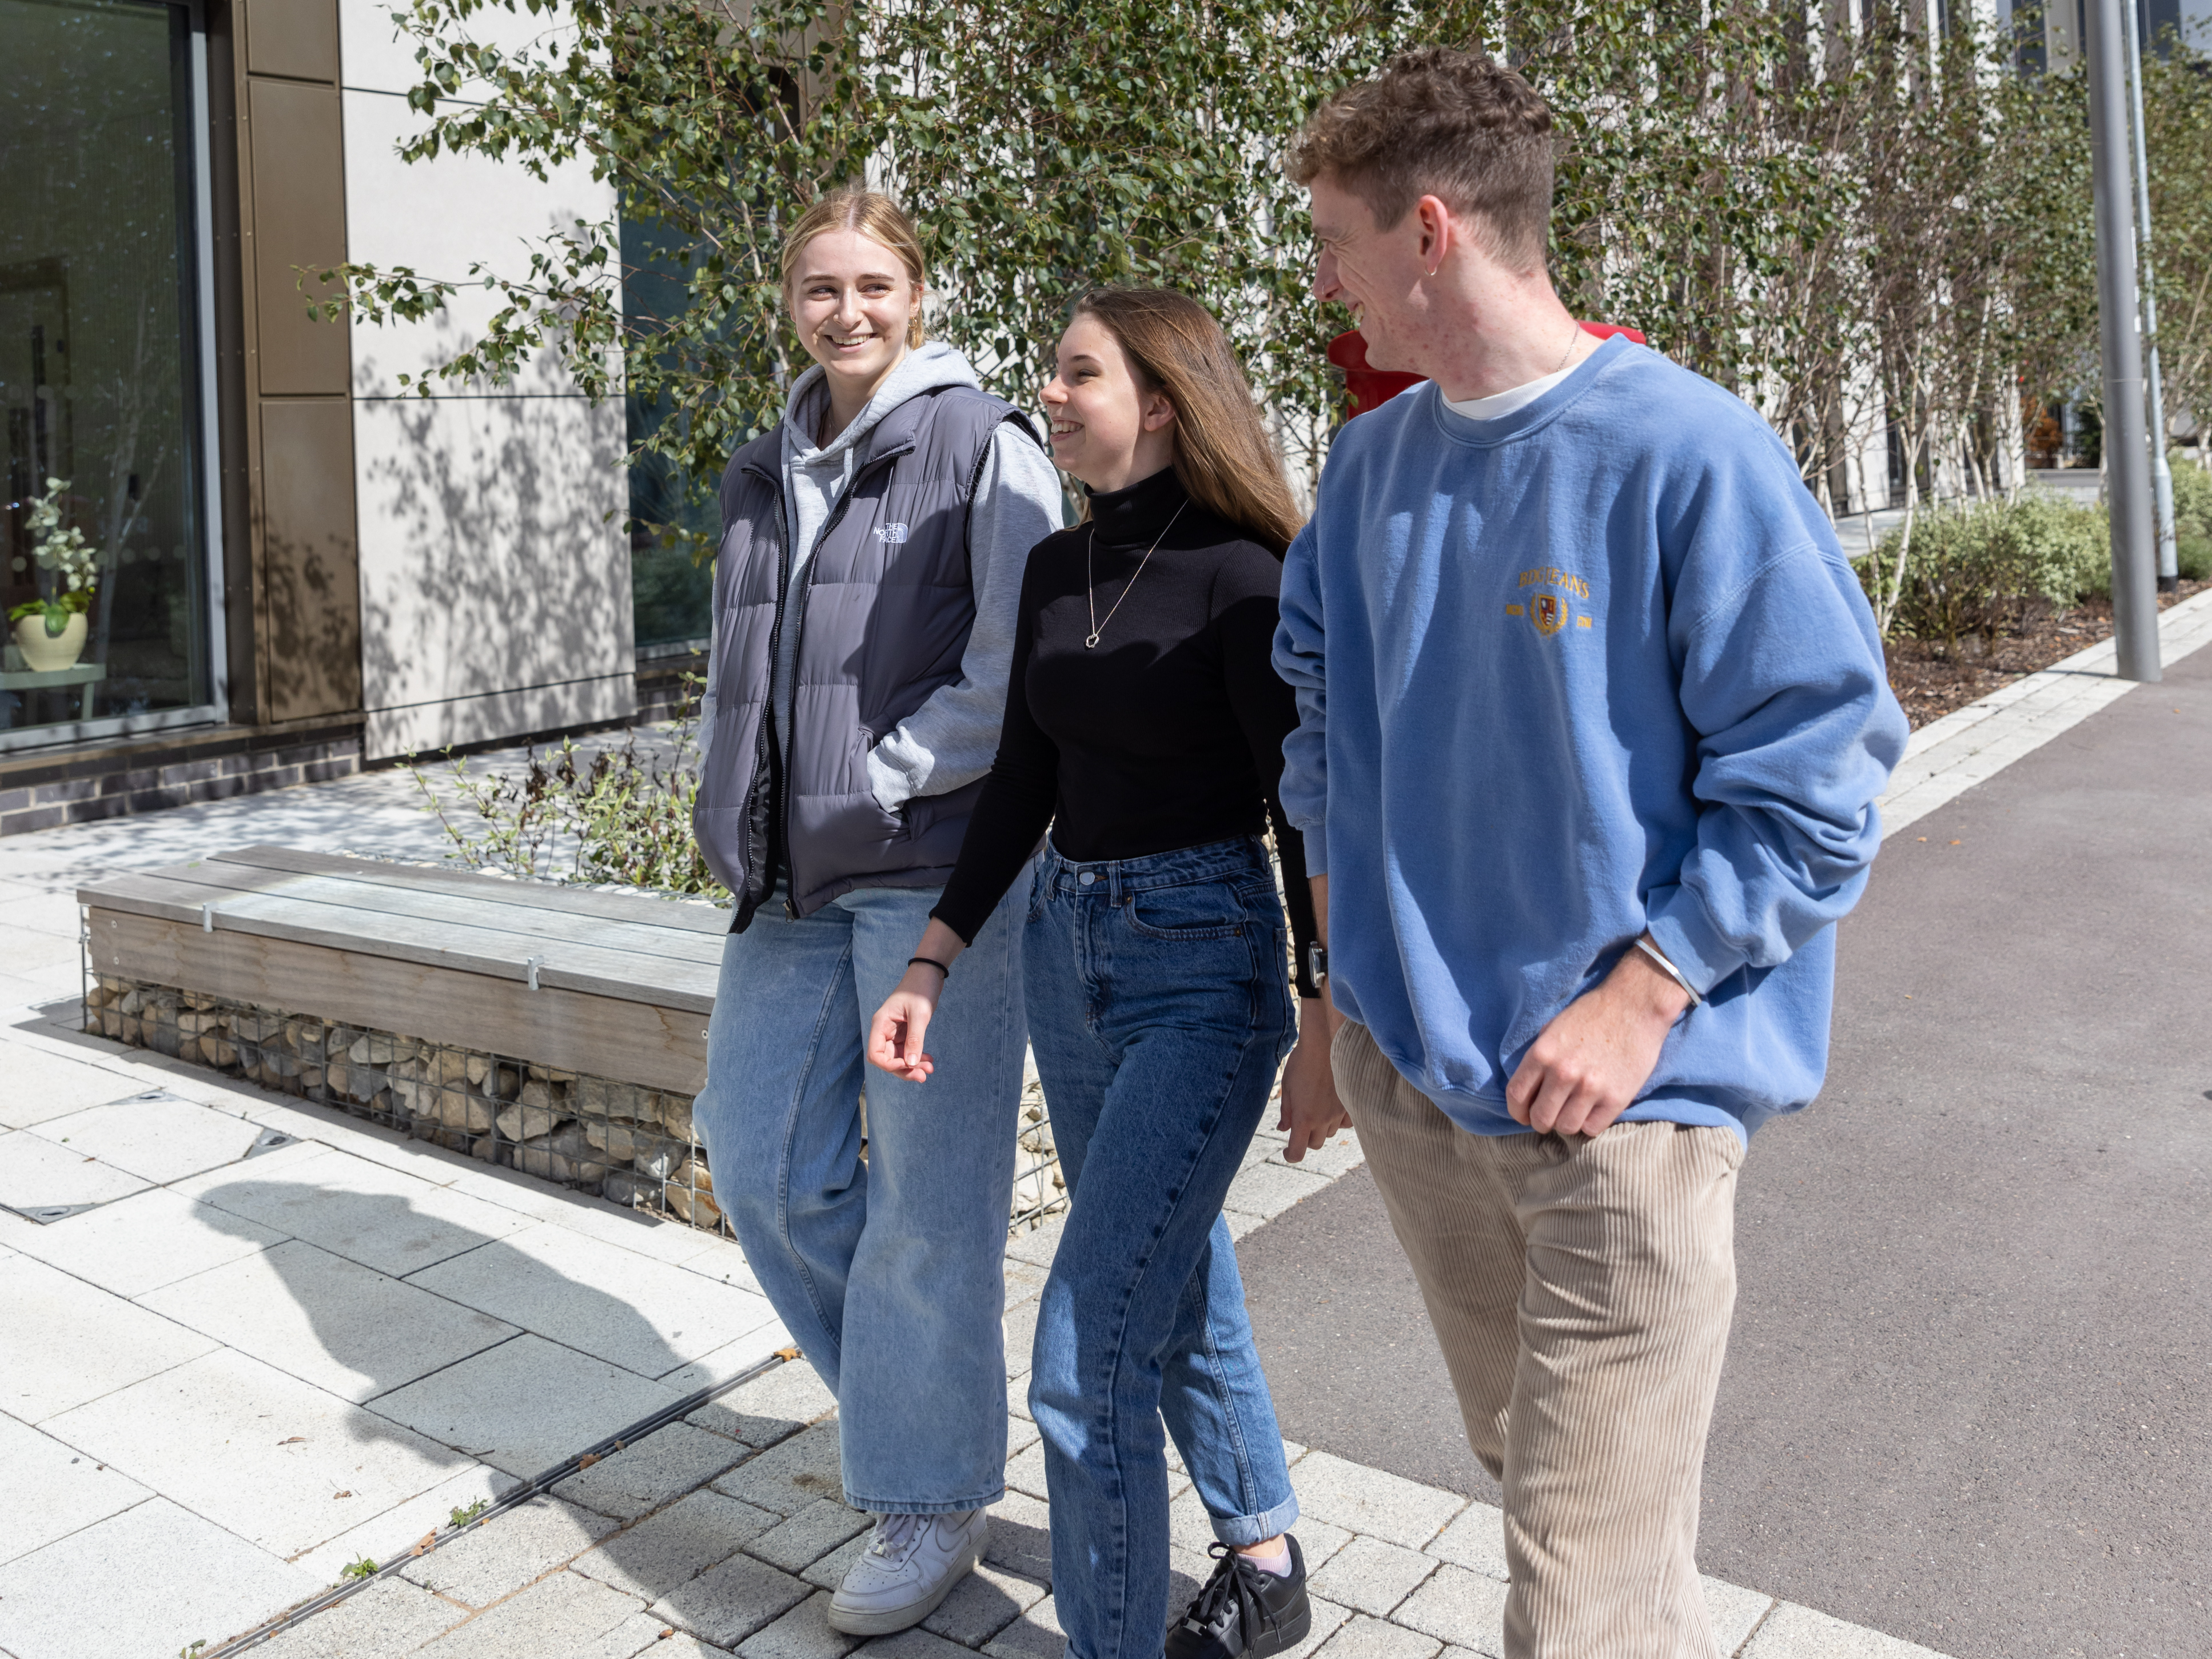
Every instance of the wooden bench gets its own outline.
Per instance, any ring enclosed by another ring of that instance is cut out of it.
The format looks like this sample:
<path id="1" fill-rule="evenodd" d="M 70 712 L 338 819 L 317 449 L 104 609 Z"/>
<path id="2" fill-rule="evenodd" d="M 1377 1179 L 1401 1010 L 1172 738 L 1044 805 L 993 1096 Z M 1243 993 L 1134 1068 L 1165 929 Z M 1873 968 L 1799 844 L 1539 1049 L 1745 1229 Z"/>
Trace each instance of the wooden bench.
<path id="1" fill-rule="evenodd" d="M 87 916 L 89 1030 L 340 1108 L 471 1155 L 710 1227 L 722 1224 L 690 1110 L 706 1073 L 707 1040 L 729 913 L 703 903 L 254 845 L 165 869 L 110 877 L 78 890 Z M 1032 1075 L 1024 1087 L 1011 1225 L 1033 1225 L 1065 1203 L 1042 1091 Z"/>

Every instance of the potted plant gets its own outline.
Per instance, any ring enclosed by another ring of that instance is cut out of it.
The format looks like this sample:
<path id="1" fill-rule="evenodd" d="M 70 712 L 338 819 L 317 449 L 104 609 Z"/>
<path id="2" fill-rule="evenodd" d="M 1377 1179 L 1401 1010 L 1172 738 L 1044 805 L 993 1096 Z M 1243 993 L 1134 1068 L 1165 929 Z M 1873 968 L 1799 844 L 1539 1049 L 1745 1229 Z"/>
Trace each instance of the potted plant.
<path id="1" fill-rule="evenodd" d="M 27 666 L 34 672 L 52 672 L 74 666 L 84 649 L 88 630 L 87 612 L 97 583 L 97 551 L 88 544 L 80 531 L 63 525 L 62 500 L 69 481 L 49 477 L 45 493 L 30 504 L 27 520 L 33 556 L 39 567 L 53 572 L 59 592 L 11 607 L 9 613 L 15 642 Z"/>

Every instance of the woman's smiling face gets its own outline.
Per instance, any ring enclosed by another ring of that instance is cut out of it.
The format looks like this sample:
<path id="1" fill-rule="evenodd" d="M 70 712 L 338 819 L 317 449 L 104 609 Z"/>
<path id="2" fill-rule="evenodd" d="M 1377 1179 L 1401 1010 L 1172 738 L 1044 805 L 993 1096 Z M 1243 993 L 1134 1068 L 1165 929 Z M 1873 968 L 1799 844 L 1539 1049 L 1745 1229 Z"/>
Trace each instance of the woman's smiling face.
<path id="1" fill-rule="evenodd" d="M 1168 431 L 1176 416 L 1165 396 L 1140 385 L 1116 337 L 1092 315 L 1079 313 L 1061 337 L 1057 349 L 1056 372 L 1041 394 L 1050 418 L 1052 453 L 1057 465 L 1094 489 L 1111 490 L 1164 465 L 1173 452 Z"/>
<path id="2" fill-rule="evenodd" d="M 793 324 L 807 352 L 832 376 L 848 385 L 873 387 L 905 354 L 911 322 L 922 303 L 922 285 L 909 276 L 897 253 L 854 229 L 840 229 L 817 235 L 802 250 L 793 273 L 789 304 Z"/>

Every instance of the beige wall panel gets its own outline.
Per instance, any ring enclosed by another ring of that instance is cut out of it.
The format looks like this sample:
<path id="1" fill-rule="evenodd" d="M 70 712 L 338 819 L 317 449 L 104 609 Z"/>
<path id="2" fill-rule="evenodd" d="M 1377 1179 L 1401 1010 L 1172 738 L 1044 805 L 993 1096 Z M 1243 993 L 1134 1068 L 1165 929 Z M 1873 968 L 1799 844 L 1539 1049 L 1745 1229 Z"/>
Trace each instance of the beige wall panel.
<path id="1" fill-rule="evenodd" d="M 247 69 L 252 75 L 335 82 L 339 77 L 339 21 L 337 0 L 248 0 L 246 8 Z"/>
<path id="2" fill-rule="evenodd" d="M 398 96 L 349 90 L 343 95 L 349 212 L 346 238 L 352 258 L 384 266 L 403 264 L 428 276 L 465 281 L 472 264 L 483 262 L 502 272 L 526 273 L 532 245 L 580 219 L 592 223 L 614 216 L 614 188 L 592 179 L 588 163 L 572 163 L 540 183 L 520 168 L 473 155 L 442 154 L 432 161 L 410 164 L 398 155 L 398 146 L 427 123 Z M 480 338 L 503 301 L 479 285 L 469 285 L 453 297 L 441 317 L 423 323 L 358 328 L 353 333 L 355 393 L 364 398 L 402 395 L 398 374 L 423 374 Z M 525 393 L 573 395 L 576 387 L 555 356 L 537 357 L 517 375 L 510 389 Z M 438 392 L 493 392 L 492 385 L 438 382 Z"/>
<path id="3" fill-rule="evenodd" d="M 361 619 L 355 529 L 352 411 L 343 399 L 264 403 L 261 424 L 261 523 L 266 615 L 267 720 L 288 720 L 361 708 Z"/>
<path id="4" fill-rule="evenodd" d="M 349 88 L 403 94 L 416 84 L 421 76 L 413 38 L 401 36 L 392 21 L 392 0 L 341 0 L 344 84 Z M 534 11 L 519 3 L 512 12 L 501 5 L 489 7 L 467 20 L 470 40 L 512 52 L 540 41 L 559 45 L 574 33 L 562 11 Z M 480 82 L 463 83 L 460 102 L 481 96 L 483 89 Z"/>
<path id="5" fill-rule="evenodd" d="M 313 319 L 305 308 L 313 288 L 303 293 L 296 268 L 328 269 L 346 258 L 345 192 L 339 94 L 335 88 L 256 78 L 249 86 L 253 198 L 252 256 L 255 273 L 260 393 L 265 396 L 342 395 L 349 389 L 348 325 Z"/>
<path id="6" fill-rule="evenodd" d="M 554 398 L 357 399 L 354 410 L 363 641 L 363 707 L 370 712 L 373 754 L 514 734 L 622 714 L 634 705 L 634 657 L 622 407 Z"/>

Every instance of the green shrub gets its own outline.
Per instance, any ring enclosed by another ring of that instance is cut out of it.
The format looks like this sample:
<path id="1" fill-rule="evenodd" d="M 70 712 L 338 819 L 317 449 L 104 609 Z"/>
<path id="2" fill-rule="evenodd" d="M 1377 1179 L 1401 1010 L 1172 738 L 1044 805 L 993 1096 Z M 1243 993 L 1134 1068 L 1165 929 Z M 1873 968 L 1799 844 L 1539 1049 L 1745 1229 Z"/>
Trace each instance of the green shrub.
<path id="1" fill-rule="evenodd" d="M 2101 508 L 2077 506 L 2030 490 L 2014 501 L 1986 501 L 1963 507 L 1941 507 L 1916 514 L 1910 551 L 1899 580 L 1897 560 L 1904 527 L 1893 528 L 1870 555 L 1852 561 L 1879 617 L 1887 611 L 1889 631 L 1950 644 L 1972 633 L 1992 642 L 1998 633 L 2020 624 L 2038 604 L 2062 610 L 2109 589 L 2109 531 Z"/>
<path id="2" fill-rule="evenodd" d="M 2176 448 L 2169 452 L 2169 466 L 2172 474 L 2177 544 L 2177 565 L 2180 576 L 2191 580 L 2212 580 L 2212 472 L 2201 468 L 2185 450 Z"/>

